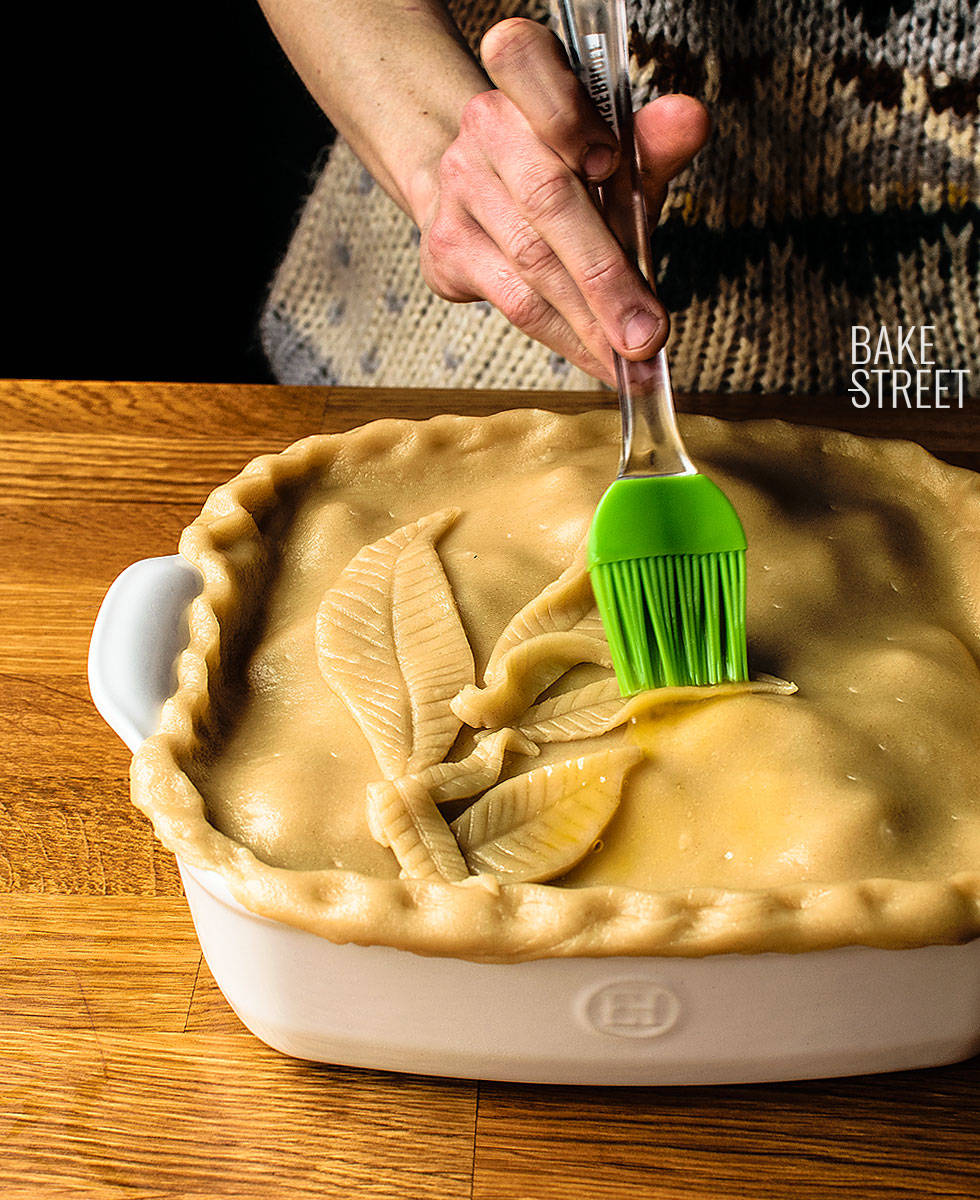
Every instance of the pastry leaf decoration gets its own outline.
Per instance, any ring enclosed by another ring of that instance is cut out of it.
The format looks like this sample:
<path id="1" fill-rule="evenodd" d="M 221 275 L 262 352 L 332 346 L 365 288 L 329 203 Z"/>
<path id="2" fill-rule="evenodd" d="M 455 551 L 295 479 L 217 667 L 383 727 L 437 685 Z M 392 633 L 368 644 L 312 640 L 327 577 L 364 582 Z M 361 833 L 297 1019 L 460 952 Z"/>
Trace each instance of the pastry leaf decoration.
<path id="1" fill-rule="evenodd" d="M 468 877 L 469 871 L 452 832 L 423 783 L 413 776 L 406 776 L 381 785 L 374 794 L 374 807 L 369 818 L 373 834 L 382 845 L 390 846 L 402 869 L 402 875 L 412 878 L 458 882 Z"/>
<path id="2" fill-rule="evenodd" d="M 505 753 L 512 752 L 531 757 L 539 755 L 538 747 L 519 730 L 506 728 L 484 736 L 467 757 L 458 761 L 435 764 L 420 775 L 437 804 L 473 797 L 498 782 L 502 770 Z"/>
<path id="3" fill-rule="evenodd" d="M 551 764 L 510 779 L 487 792 L 450 826 L 470 870 L 491 872 L 504 882 L 533 882 L 554 878 L 567 872 L 587 854 L 617 808 L 625 775 L 643 756 L 641 749 L 629 747 L 602 751 L 560 764 Z"/>
<path id="4" fill-rule="evenodd" d="M 504 729 L 482 739 L 467 757 L 456 762 L 435 764 L 416 774 L 369 784 L 367 790 L 367 818 L 372 835 L 377 842 L 392 849 L 405 876 L 459 881 L 469 875 L 452 831 L 437 807 L 440 803 L 469 798 L 492 786 L 499 778 L 506 752 L 512 751 L 534 756 L 538 753 L 537 747 L 515 729 Z"/>
<path id="5" fill-rule="evenodd" d="M 598 737 L 635 718 L 667 707 L 751 691 L 791 693 L 795 685 L 771 678 L 707 688 L 664 688 L 623 701 L 613 675 L 534 703 L 571 668 L 586 662 L 611 669 L 609 651 L 581 556 L 509 622 L 490 656 L 482 687 L 476 687 L 473 657 L 435 543 L 460 515 L 456 509 L 445 509 L 407 525 L 357 552 L 323 600 L 317 614 L 316 647 L 322 676 L 347 707 L 372 749 L 384 778 L 366 787 L 366 818 L 372 837 L 392 852 L 406 878 L 462 884 L 476 875 L 506 882 L 541 882 L 562 876 L 587 855 L 618 807 L 625 777 L 644 755 L 639 747 L 621 746 L 546 765 L 501 780 L 507 753 L 534 758 L 542 745 Z M 474 731 L 467 755 L 446 761 L 464 722 Z M 479 797 L 450 826 L 438 805 Z"/>
<path id="6" fill-rule="evenodd" d="M 449 697 L 474 678 L 472 657 L 450 589 L 433 545 L 457 518 L 458 510 L 446 509 L 411 523 L 359 551 L 341 573 L 319 607 L 316 626 L 316 648 L 320 670 L 327 684 L 341 699 L 364 734 L 386 779 L 442 759 L 458 733 L 460 722 L 449 709 Z"/>
<path id="7" fill-rule="evenodd" d="M 611 659 L 607 642 L 603 633 L 575 629 L 546 632 L 519 642 L 498 661 L 492 681 L 482 689 L 472 685 L 465 686 L 451 703 L 452 711 L 471 727 L 495 728 L 513 723 L 537 697 L 574 665 L 591 663 L 611 668 Z"/>
<path id="8" fill-rule="evenodd" d="M 483 737 L 468 756 L 459 760 L 434 764 L 411 776 L 404 776 L 421 785 L 436 805 L 466 799 L 479 794 L 497 782 L 502 771 L 505 754 L 511 751 L 534 757 L 539 754 L 538 747 L 516 729 L 507 728 Z M 367 785 L 367 813 L 372 835 L 382 846 L 389 843 L 380 814 L 390 795 L 390 789 L 402 781 L 398 779 L 373 782 Z"/>
<path id="9" fill-rule="evenodd" d="M 682 704 L 700 703 L 727 696 L 755 693 L 786 695 L 795 693 L 797 685 L 769 676 L 761 676 L 754 680 L 697 687 L 664 687 L 623 700 L 615 678 L 600 680 L 542 702 L 527 710 L 519 719 L 518 726 L 521 733 L 536 744 L 572 741 L 601 735 L 636 718 Z"/>
<path id="10" fill-rule="evenodd" d="M 496 728 L 513 723 L 539 695 L 573 666 L 587 662 L 609 668 L 612 664 L 604 631 L 595 602 L 585 561 L 585 541 L 577 548 L 572 563 L 511 619 L 494 646 L 484 671 L 484 687 L 466 686 L 452 701 L 453 711 L 467 724 L 475 728 Z"/>
<path id="11" fill-rule="evenodd" d="M 598 615 L 585 560 L 585 544 L 584 540 L 576 551 L 572 562 L 555 581 L 548 585 L 513 617 L 499 637 L 491 653 L 486 666 L 485 678 L 488 683 L 496 677 L 499 662 L 517 645 L 541 634 L 568 631 L 594 610 L 597 622 Z"/>
<path id="12" fill-rule="evenodd" d="M 397 661 L 407 689 L 411 718 L 411 752 L 407 766 L 411 772 L 441 761 L 451 747 L 462 724 L 449 708 L 449 701 L 475 677 L 472 652 L 461 623 L 455 601 L 431 539 L 418 535 L 398 555 L 394 569 L 392 604 L 394 642 Z"/>
<path id="13" fill-rule="evenodd" d="M 520 718 L 519 729 L 534 743 L 563 742 L 596 736 L 614 727 L 617 715 L 623 710 L 624 704 L 616 678 L 600 680 L 542 702 L 528 709 Z"/>

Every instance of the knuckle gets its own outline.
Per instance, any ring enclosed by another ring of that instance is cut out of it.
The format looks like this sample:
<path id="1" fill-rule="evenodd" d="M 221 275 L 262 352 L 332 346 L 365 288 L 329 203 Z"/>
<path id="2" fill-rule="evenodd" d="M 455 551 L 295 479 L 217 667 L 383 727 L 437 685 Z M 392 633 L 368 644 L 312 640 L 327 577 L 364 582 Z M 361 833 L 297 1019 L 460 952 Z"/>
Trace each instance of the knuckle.
<path id="1" fill-rule="evenodd" d="M 429 260 L 423 267 L 422 274 L 425 281 L 430 290 L 438 297 L 449 302 L 459 303 L 468 301 L 473 298 L 469 289 L 461 286 L 447 273 L 441 269 L 436 262 Z"/>
<path id="2" fill-rule="evenodd" d="M 455 251 L 458 243 L 458 237 L 450 222 L 444 218 L 437 217 L 430 226 L 423 240 L 428 257 L 441 264 L 445 262 Z"/>
<path id="3" fill-rule="evenodd" d="M 423 279 L 430 290 L 437 296 L 448 301 L 456 300 L 456 292 L 450 280 L 443 270 L 438 258 L 423 250 L 421 257 L 421 271 Z"/>
<path id="4" fill-rule="evenodd" d="M 553 252 L 548 244 L 528 225 L 520 222 L 511 233 L 504 248 L 506 254 L 520 273 L 527 275 L 536 275 L 544 271 L 554 259 Z"/>
<path id="5" fill-rule="evenodd" d="M 517 181 L 516 194 L 518 202 L 533 222 L 550 219 L 560 212 L 568 203 L 571 197 L 571 179 L 568 173 L 549 165 L 535 164 L 525 168 Z"/>
<path id="6" fill-rule="evenodd" d="M 459 251 L 460 239 L 458 230 L 445 220 L 436 219 L 423 235 L 420 245 L 420 266 L 423 277 L 430 290 L 443 299 L 451 301 L 460 301 L 468 298 L 468 289 L 461 284 L 455 264 Z"/>
<path id="7" fill-rule="evenodd" d="M 462 137 L 478 137 L 492 123 L 496 121 L 500 97 L 500 93 L 491 89 L 477 94 L 469 98 L 461 110 L 459 127 Z"/>
<path id="8" fill-rule="evenodd" d="M 632 276 L 624 255 L 613 252 L 607 252 L 589 261 L 582 271 L 582 286 L 592 292 L 604 292 L 614 289 L 620 289 L 627 283 L 632 283 Z"/>
<path id="9" fill-rule="evenodd" d="M 504 282 L 497 306 L 510 323 L 527 332 L 532 332 L 541 328 L 547 318 L 548 307 L 545 301 L 517 277 L 512 277 Z"/>
<path id="10" fill-rule="evenodd" d="M 465 151 L 457 138 L 444 152 L 438 166 L 438 179 L 441 191 L 452 191 L 466 175 Z"/>

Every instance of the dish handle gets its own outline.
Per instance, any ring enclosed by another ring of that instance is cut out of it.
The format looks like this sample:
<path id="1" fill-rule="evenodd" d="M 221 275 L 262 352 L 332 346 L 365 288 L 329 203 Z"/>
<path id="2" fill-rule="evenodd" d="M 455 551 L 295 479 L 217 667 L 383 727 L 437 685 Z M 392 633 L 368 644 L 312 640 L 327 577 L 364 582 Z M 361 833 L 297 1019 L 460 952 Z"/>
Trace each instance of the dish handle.
<path id="1" fill-rule="evenodd" d="M 154 730 L 163 704 L 175 689 L 174 661 L 187 643 L 186 607 L 202 588 L 201 573 L 178 555 L 141 560 L 124 570 L 111 585 L 101 605 L 93 628 L 88 657 L 88 682 L 94 705 L 106 722 L 133 753 Z"/>

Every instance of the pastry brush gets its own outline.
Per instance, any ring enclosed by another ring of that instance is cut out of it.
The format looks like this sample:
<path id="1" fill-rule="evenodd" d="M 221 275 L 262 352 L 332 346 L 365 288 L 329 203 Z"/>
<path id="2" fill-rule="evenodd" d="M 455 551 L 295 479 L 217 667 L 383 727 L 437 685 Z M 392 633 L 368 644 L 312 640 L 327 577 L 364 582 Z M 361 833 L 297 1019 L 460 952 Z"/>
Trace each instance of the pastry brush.
<path id="1" fill-rule="evenodd" d="M 650 363 L 632 363 L 616 354 L 616 374 L 622 423 L 622 453 L 618 476 L 600 500 L 590 528 L 588 558 L 591 579 L 621 692 L 625 695 L 663 686 L 702 685 L 747 679 L 745 534 L 732 504 L 714 482 L 697 471 L 684 446 L 677 425 L 667 358 L 663 350 Z M 619 139 L 622 162 L 613 178 L 597 190 L 596 200 L 621 244 L 653 288 L 647 221 L 633 134 L 633 117 L 627 65 L 625 0 L 557 0 L 569 62 Z"/>

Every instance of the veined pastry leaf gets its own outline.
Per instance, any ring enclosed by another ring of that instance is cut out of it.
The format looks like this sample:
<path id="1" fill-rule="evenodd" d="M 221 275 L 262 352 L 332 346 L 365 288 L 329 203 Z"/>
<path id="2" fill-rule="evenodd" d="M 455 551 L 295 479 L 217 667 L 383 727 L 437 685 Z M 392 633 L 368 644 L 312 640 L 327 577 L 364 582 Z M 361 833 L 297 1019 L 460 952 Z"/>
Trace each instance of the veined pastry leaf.
<path id="1" fill-rule="evenodd" d="M 521 732 L 512 728 L 506 728 L 482 737 L 469 755 L 459 761 L 436 764 L 421 772 L 418 777 L 425 785 L 437 804 L 469 798 L 494 785 L 499 778 L 506 752 L 514 752 L 533 757 L 539 754 L 538 747 Z"/>
<path id="2" fill-rule="evenodd" d="M 492 682 L 482 689 L 469 684 L 451 702 L 452 710 L 467 724 L 475 728 L 497 728 L 512 723 L 539 695 L 573 666 L 587 662 L 611 668 L 612 663 L 606 639 L 601 629 L 595 631 L 572 629 L 567 631 L 544 633 L 517 644 L 497 663 Z"/>
<path id="3" fill-rule="evenodd" d="M 597 607 L 593 606 L 572 628 L 576 632 L 605 637 L 605 631 Z"/>
<path id="4" fill-rule="evenodd" d="M 469 872 L 453 833 L 423 783 L 413 776 L 405 776 L 390 782 L 383 782 L 375 792 L 375 804 L 369 816 L 372 834 L 382 845 L 390 846 L 402 869 L 403 877 L 458 882 L 468 877 Z"/>
<path id="5" fill-rule="evenodd" d="M 517 728 L 536 744 L 571 741 L 598 736 L 630 721 L 677 705 L 701 703 L 719 698 L 751 693 L 790 695 L 797 690 L 795 684 L 769 676 L 761 675 L 754 680 L 697 687 L 665 687 L 643 693 L 628 699 L 621 698 L 615 678 L 597 681 L 543 702 L 527 710 L 517 721 Z"/>
<path id="6" fill-rule="evenodd" d="M 551 764 L 505 781 L 486 793 L 451 825 L 469 868 L 475 872 L 491 872 L 505 882 L 529 882 L 549 880 L 565 873 L 586 855 L 618 806 L 625 774 L 644 756 L 639 748 L 629 747 L 602 751 L 560 764 Z"/>
<path id="7" fill-rule="evenodd" d="M 539 752 L 536 745 L 515 729 L 507 728 L 482 738 L 469 755 L 458 761 L 434 764 L 415 774 L 396 780 L 381 780 L 368 784 L 366 791 L 366 815 L 372 835 L 382 846 L 390 845 L 383 813 L 393 801 L 392 790 L 402 785 L 413 789 L 419 784 L 436 805 L 469 798 L 494 785 L 499 778 L 505 755 L 509 750 L 535 757 Z"/>
<path id="8" fill-rule="evenodd" d="M 799 691 L 795 683 L 760 672 L 755 679 L 701 686 L 666 687 L 640 693 L 624 701 L 621 717 L 616 724 L 655 713 L 667 708 L 687 704 L 696 704 L 728 697 L 751 694 L 791 695 Z"/>
<path id="9" fill-rule="evenodd" d="M 364 734 L 385 777 L 394 778 L 405 773 L 412 754 L 413 724 L 412 704 L 396 651 L 392 598 L 395 567 L 401 552 L 419 537 L 432 545 L 458 517 L 459 509 L 446 509 L 411 523 L 359 551 L 346 566 L 319 606 L 316 625 L 316 647 L 319 666 L 325 681 L 340 698 Z"/>
<path id="10" fill-rule="evenodd" d="M 625 705 L 615 676 L 589 684 L 545 701 L 530 708 L 518 719 L 518 729 L 535 743 L 563 742 L 596 736 L 614 727 Z"/>
<path id="11" fill-rule="evenodd" d="M 486 683 L 492 682 L 502 659 L 519 644 L 542 634 L 567 631 L 577 625 L 596 606 L 585 561 L 585 541 L 577 549 L 571 564 L 513 617 L 498 639 L 490 655 L 484 674 Z"/>
<path id="12" fill-rule="evenodd" d="M 411 773 L 441 761 L 454 743 L 462 721 L 450 710 L 449 703 L 459 690 L 476 678 L 473 657 L 447 577 L 431 540 L 420 533 L 399 554 L 395 563 L 392 596 L 392 618 L 395 651 L 399 669 L 407 687 L 411 719 L 411 751 L 406 770 Z"/>

